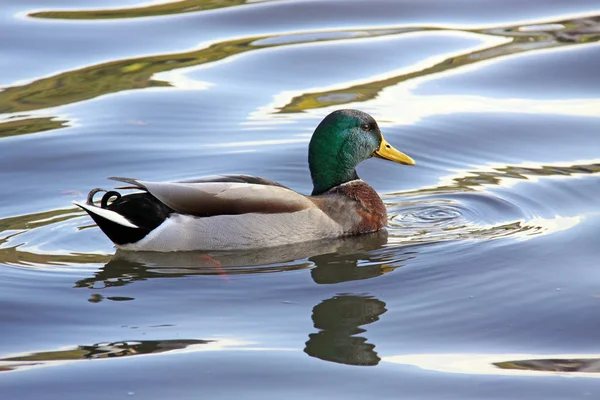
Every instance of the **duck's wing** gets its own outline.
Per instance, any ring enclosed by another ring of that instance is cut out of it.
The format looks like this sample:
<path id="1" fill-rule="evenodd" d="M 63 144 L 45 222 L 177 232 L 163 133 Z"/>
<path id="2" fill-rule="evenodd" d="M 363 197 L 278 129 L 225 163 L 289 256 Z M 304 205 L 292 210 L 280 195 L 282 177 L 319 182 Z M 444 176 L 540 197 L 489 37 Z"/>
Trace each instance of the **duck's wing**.
<path id="1" fill-rule="evenodd" d="M 293 212 L 315 207 L 315 203 L 305 196 L 294 191 L 277 184 L 271 184 L 261 178 L 249 177 L 241 175 L 234 178 L 221 177 L 217 178 L 205 178 L 199 181 L 169 182 L 152 182 L 120 177 L 111 179 L 127 183 L 129 188 L 134 188 L 147 191 L 162 203 L 179 213 L 204 217 L 220 215 L 233 215 L 249 213 L 280 213 Z M 247 183 L 258 178 L 258 183 Z"/>

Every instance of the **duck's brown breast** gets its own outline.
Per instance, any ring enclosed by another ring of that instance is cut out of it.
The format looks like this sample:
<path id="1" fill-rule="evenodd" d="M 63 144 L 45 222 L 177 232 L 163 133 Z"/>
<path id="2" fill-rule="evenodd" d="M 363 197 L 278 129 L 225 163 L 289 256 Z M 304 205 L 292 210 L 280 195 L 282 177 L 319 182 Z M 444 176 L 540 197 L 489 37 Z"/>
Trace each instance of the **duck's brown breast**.
<path id="1" fill-rule="evenodd" d="M 333 188 L 327 192 L 320 196 L 312 198 L 319 207 L 334 220 L 344 227 L 345 232 L 351 235 L 360 234 L 378 231 L 387 225 L 387 213 L 383 202 L 375 190 L 361 180 L 355 180 Z"/>

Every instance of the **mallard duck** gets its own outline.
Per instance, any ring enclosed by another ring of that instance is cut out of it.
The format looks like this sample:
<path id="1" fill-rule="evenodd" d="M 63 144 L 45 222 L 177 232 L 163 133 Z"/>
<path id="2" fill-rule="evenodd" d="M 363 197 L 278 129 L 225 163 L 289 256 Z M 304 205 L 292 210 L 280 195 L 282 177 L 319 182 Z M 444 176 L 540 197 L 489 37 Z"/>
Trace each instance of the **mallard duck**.
<path id="1" fill-rule="evenodd" d="M 387 225 L 387 212 L 381 199 L 374 189 L 360 179 L 355 169 L 360 162 L 373 156 L 408 165 L 415 165 L 413 159 L 392 147 L 383 137 L 376 121 L 367 113 L 349 109 L 335 111 L 325 117 L 315 130 L 309 143 L 308 160 L 313 186 L 311 197 L 303 195 L 278 183 L 258 177 L 243 175 L 227 175 L 176 182 L 155 182 L 126 178 L 109 178 L 128 184 L 116 189 L 137 189 L 135 193 L 122 195 L 118 192 L 95 189 L 90 192 L 85 203 L 73 202 L 85 210 L 117 247 L 124 250 L 152 251 L 231 250 L 270 247 L 301 242 L 364 234 L 380 230 Z M 101 191 L 105 192 L 98 206 L 94 204 L 94 195 Z"/>

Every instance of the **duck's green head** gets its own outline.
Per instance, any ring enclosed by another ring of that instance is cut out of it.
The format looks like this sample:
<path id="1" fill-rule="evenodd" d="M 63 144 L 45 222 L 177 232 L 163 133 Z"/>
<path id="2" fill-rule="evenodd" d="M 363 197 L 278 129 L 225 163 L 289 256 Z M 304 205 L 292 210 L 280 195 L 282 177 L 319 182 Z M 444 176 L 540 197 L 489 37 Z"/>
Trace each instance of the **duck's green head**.
<path id="1" fill-rule="evenodd" d="M 314 187 L 313 195 L 321 194 L 334 187 L 358 178 L 355 168 L 362 161 L 374 156 L 408 165 L 416 164 L 410 157 L 395 149 L 385 141 L 375 120 L 369 114 L 356 110 L 348 109 L 346 110 L 338 110 L 328 115 L 317 127 L 311 139 L 309 146 L 309 166 Z"/>

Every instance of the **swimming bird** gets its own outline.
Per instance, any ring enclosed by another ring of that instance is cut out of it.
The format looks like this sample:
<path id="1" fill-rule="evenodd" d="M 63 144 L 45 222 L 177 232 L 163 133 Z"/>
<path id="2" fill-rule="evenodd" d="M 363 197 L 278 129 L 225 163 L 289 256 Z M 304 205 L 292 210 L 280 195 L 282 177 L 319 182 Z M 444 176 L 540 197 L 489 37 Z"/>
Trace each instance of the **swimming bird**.
<path id="1" fill-rule="evenodd" d="M 355 168 L 361 162 L 373 156 L 408 165 L 415 165 L 413 159 L 392 147 L 384 138 L 375 119 L 365 112 L 348 109 L 335 111 L 325 117 L 315 130 L 309 143 L 308 160 L 313 186 L 311 197 L 303 195 L 278 183 L 263 178 L 245 175 L 227 175 L 175 182 L 156 182 L 127 178 L 109 178 L 128 184 L 116 189 L 136 189 L 137 192 L 123 195 L 119 192 L 95 189 L 90 192 L 85 203 L 73 202 L 87 212 L 100 228 L 119 249 L 145 251 L 229 250 L 261 248 L 375 232 L 387 226 L 387 214 L 384 204 L 375 190 L 359 178 Z M 99 205 L 94 205 L 94 194 L 105 191 Z"/>

